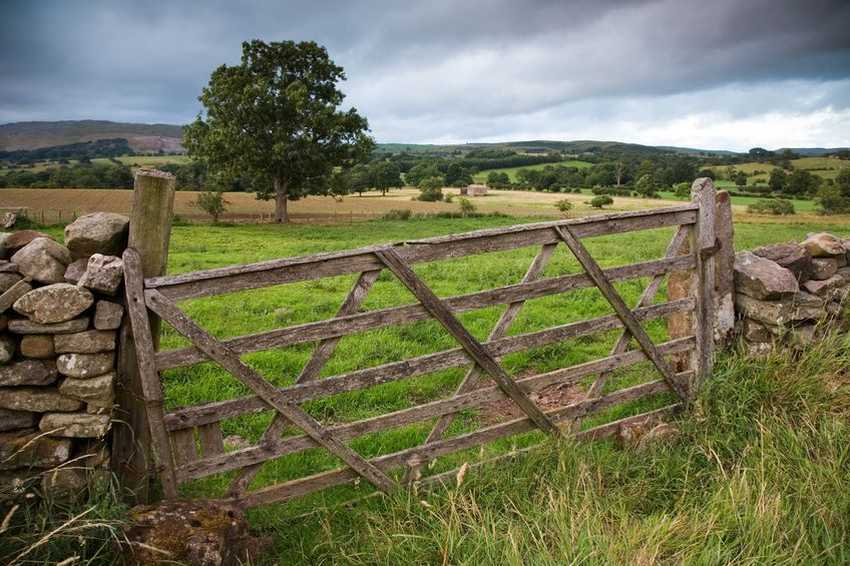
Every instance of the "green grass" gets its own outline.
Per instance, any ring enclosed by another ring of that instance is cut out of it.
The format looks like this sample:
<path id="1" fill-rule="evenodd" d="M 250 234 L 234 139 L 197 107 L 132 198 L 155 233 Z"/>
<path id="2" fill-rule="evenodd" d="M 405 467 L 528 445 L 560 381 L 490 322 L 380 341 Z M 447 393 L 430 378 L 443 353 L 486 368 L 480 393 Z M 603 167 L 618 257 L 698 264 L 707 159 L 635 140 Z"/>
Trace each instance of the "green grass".
<path id="1" fill-rule="evenodd" d="M 536 455 L 494 468 L 470 473 L 468 487 L 419 496 L 402 495 L 329 511 L 323 509 L 372 492 L 366 484 L 332 488 L 289 503 L 262 507 L 251 512 L 252 525 L 274 539 L 273 558 L 290 563 L 570 563 L 650 562 L 653 557 L 675 562 L 711 563 L 732 561 L 736 555 L 754 564 L 757 551 L 777 564 L 818 557 L 823 562 L 835 562 L 846 550 L 832 544 L 847 532 L 847 496 L 834 497 L 835 466 L 846 470 L 846 453 L 850 435 L 836 423 L 821 420 L 823 397 L 794 397 L 815 390 L 777 380 L 812 374 L 802 365 L 793 372 L 747 365 L 733 358 L 721 364 L 717 380 L 699 408 L 683 421 L 685 439 L 673 449 L 645 455 L 623 452 L 610 444 L 546 446 Z M 362 222 L 351 225 L 302 225 L 174 226 L 168 272 L 173 273 L 514 224 L 531 219 L 488 217 L 484 218 Z M 355 279 L 352 275 L 183 302 L 182 306 L 202 326 L 218 337 L 235 336 L 332 317 Z M 307 403 L 305 409 L 324 423 L 347 423 L 449 396 L 465 372 L 457 368 Z M 328 376 L 454 347 L 454 343 L 436 323 L 426 321 L 345 337 L 321 375 Z M 537 249 L 529 248 L 414 266 L 416 271 L 441 296 L 462 294 L 519 282 Z M 612 312 L 597 291 L 586 290 L 528 301 L 509 334 L 528 332 Z M 247 390 L 212 363 L 168 372 L 164 379 L 167 408 L 245 396 Z M 503 361 L 512 376 L 539 373 L 606 356 L 618 333 L 608 332 L 508 356 Z M 604 267 L 660 258 L 673 229 L 586 239 L 587 246 Z M 315 448 L 266 463 L 254 483 L 255 488 L 340 466 L 338 461 Z M 243 359 L 278 385 L 290 384 L 309 358 L 314 343 L 246 355 Z M 736 247 L 746 249 L 772 242 L 798 239 L 825 226 L 793 221 L 768 224 L 736 224 Z M 425 440 L 430 421 L 356 438 L 350 445 L 368 457 L 408 448 Z M 439 459 L 427 475 L 543 440 L 539 433 L 530 433 Z M 381 276 L 362 307 L 368 310 L 414 302 L 410 294 L 387 273 Z M 223 421 L 223 433 L 257 441 L 271 418 L 269 411 Z M 587 421 L 585 427 L 655 408 L 671 402 L 666 394 L 617 407 Z M 504 307 L 462 313 L 461 321 L 478 339 L 484 339 Z M 611 391 L 657 378 L 645 363 L 616 372 L 606 387 Z M 198 480 L 181 488 L 186 496 L 221 496 L 233 473 Z M 776 438 L 793 409 L 821 411 L 798 434 Z M 543 275 L 549 277 L 581 270 L 562 246 Z M 808 441 L 824 461 L 774 461 L 782 453 L 809 448 Z M 455 435 L 478 427 L 480 414 L 466 410 L 448 432 Z M 628 303 L 633 305 L 646 280 L 616 284 Z M 771 415 L 762 411 L 771 395 L 789 403 L 786 414 Z M 162 341 L 167 350 L 187 343 L 167 326 Z M 667 335 L 662 322 L 646 325 L 656 342 Z M 804 541 L 798 550 L 789 548 L 788 537 Z M 805 501 L 816 487 L 816 499 Z"/>
<path id="2" fill-rule="evenodd" d="M 817 201 L 813 199 L 790 199 L 797 213 L 816 213 L 818 209 Z M 761 197 L 745 196 L 731 196 L 730 198 L 732 205 L 737 205 L 746 206 L 765 199 Z M 659 197 L 668 200 L 689 201 L 691 198 L 677 197 L 673 191 L 659 191 Z M 724 181 L 720 181 L 717 188 L 734 190 L 734 187 L 727 186 Z"/>
<path id="3" fill-rule="evenodd" d="M 573 167 L 581 169 L 591 167 L 591 163 L 579 160 L 567 160 L 558 162 L 515 167 L 483 170 L 472 176 L 476 182 L 485 182 L 488 174 L 492 172 L 507 173 L 512 182 L 517 180 L 516 174 L 521 169 L 541 170 L 548 166 L 556 166 Z"/>

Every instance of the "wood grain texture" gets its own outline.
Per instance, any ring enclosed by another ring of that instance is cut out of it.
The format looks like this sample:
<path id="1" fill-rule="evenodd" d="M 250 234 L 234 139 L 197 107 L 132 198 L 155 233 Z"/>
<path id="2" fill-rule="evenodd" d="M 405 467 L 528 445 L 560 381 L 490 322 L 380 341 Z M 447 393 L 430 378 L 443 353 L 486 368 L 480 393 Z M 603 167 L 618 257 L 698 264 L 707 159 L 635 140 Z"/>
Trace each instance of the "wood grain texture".
<path id="1" fill-rule="evenodd" d="M 692 188 L 692 197 L 694 204 L 698 206 L 698 217 L 693 229 L 693 247 L 696 264 L 695 290 L 697 305 L 694 318 L 695 327 L 694 332 L 697 342 L 693 360 L 695 375 L 692 391 L 695 395 L 701 386 L 713 373 L 714 339 L 714 294 L 716 277 L 715 270 L 716 261 L 714 255 L 705 255 L 702 251 L 714 248 L 716 241 L 715 221 L 716 213 L 716 193 L 713 181 L 709 178 L 701 178 L 694 181 Z"/>

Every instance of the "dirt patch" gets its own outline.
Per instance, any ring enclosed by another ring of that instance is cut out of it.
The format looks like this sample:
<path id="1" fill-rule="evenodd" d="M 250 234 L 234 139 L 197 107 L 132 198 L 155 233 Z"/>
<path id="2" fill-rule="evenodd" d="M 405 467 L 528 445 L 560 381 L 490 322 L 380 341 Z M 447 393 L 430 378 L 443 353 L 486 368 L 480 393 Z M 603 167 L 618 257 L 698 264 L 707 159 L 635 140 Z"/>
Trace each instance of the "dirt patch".
<path id="1" fill-rule="evenodd" d="M 555 384 L 534 392 L 529 393 L 529 398 L 545 412 L 563 407 L 587 398 L 586 389 L 582 384 L 571 384 Z M 482 407 L 480 414 L 481 423 L 486 426 L 525 416 L 522 411 L 510 398 L 504 398 Z M 479 387 L 486 387 L 494 385 L 489 380 L 485 380 Z"/>

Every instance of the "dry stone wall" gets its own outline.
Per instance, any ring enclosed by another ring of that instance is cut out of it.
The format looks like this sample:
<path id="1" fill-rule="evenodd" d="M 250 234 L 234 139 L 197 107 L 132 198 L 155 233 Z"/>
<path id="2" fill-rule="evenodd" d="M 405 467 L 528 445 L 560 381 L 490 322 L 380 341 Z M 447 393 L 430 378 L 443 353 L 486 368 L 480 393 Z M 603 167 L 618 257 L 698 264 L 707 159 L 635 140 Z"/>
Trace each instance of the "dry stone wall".
<path id="1" fill-rule="evenodd" d="M 125 216 L 108 213 L 95 213 L 79 218 L 65 229 L 64 245 L 33 229 L 0 234 L 0 493 L 13 494 L 30 480 L 39 479 L 44 490 L 55 494 L 77 493 L 86 486 L 91 476 L 109 468 L 110 449 L 108 441 L 112 423 L 115 394 L 117 335 L 124 313 L 121 291 L 123 268 L 120 256 L 126 244 L 129 221 Z"/>
<path id="2" fill-rule="evenodd" d="M 787 347 L 802 346 L 810 343 L 828 330 L 837 326 L 846 327 L 848 320 L 844 311 L 850 289 L 850 268 L 847 263 L 850 240 L 843 240 L 827 233 L 811 234 L 805 241 L 770 245 L 736 254 L 734 268 L 736 310 L 738 319 L 738 329 L 747 350 L 752 355 L 765 355 L 778 346 Z"/>

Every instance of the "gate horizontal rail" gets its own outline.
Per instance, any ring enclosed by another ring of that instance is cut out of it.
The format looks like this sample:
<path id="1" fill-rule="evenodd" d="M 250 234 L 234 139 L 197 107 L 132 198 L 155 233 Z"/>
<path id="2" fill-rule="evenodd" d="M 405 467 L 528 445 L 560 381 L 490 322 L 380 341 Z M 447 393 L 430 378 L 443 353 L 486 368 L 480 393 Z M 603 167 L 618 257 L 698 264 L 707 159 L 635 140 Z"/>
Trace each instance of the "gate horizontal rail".
<path id="1" fill-rule="evenodd" d="M 222 500 L 246 507 L 289 500 L 324 488 L 365 479 L 383 492 L 395 488 L 394 470 L 406 467 L 410 481 L 420 477 L 420 465 L 443 456 L 537 429 L 556 436 L 572 433 L 578 420 L 622 404 L 672 391 L 678 398 L 674 404 L 575 433 L 580 438 L 599 438 L 613 433 L 620 426 L 685 408 L 711 354 L 702 329 L 695 325 L 692 333 L 655 344 L 647 336 L 641 324 L 685 313 L 710 314 L 710 287 L 702 284 L 692 295 L 653 303 L 663 278 L 673 272 L 694 272 L 701 283 L 711 262 L 713 186 L 695 183 L 695 201 L 681 206 L 530 224 L 167 276 L 142 278 L 138 254 L 130 248 L 124 255 L 128 305 L 136 346 L 154 451 L 166 496 L 176 497 L 178 484 L 213 475 L 237 472 Z M 220 340 L 207 333 L 177 306 L 178 301 L 359 272 L 360 276 L 334 318 Z M 472 367 L 454 394 L 356 421 L 325 425 L 311 417 L 301 404 L 458 367 Z M 431 319 L 440 323 L 460 347 L 321 378 L 319 374 L 343 336 Z M 529 247 L 542 246 L 523 279 L 516 284 L 445 298 L 437 297 L 410 267 L 414 264 Z M 214 360 L 253 392 L 249 395 L 164 411 L 161 372 Z M 609 356 L 517 379 L 507 373 L 499 360 L 507 355 L 619 328 L 623 332 Z M 507 337 L 506 333 L 526 301 L 593 287 L 600 289 L 615 313 Z M 664 258 L 602 269 L 581 242 L 582 238 L 665 227 L 680 226 Z M 276 386 L 239 359 L 244 354 L 316 341 L 314 354 L 293 385 Z M 253 490 L 249 486 L 263 464 L 319 446 L 339 458 L 347 465 Z M 431 433 L 423 443 L 373 457 L 364 457 L 345 444 L 354 438 L 435 419 Z M 230 451 L 223 445 L 222 420 L 270 410 L 276 415 L 257 444 Z M 522 416 L 454 436 L 444 434 L 458 411 L 482 410 L 509 398 Z M 412 292 L 418 303 L 362 312 L 358 308 L 384 269 L 394 275 Z M 508 306 L 487 341 L 476 340 L 455 317 L 459 313 L 501 305 Z M 574 386 L 589 376 L 598 376 L 585 398 L 544 411 L 531 396 L 553 386 Z M 660 379 L 602 393 L 602 381 L 613 371 L 648 362 L 658 370 Z M 155 313 L 190 340 L 192 346 L 156 352 L 145 320 Z M 540 278 L 555 246 L 564 245 L 578 260 L 585 272 Z M 611 282 L 651 277 L 637 305 L 627 308 Z M 691 360 L 674 371 L 669 360 Z M 421 480 L 430 483 L 448 476 L 446 472 Z M 636 340 L 640 349 L 629 350 L 630 337 Z M 690 251 L 681 249 L 688 237 Z M 303 433 L 291 434 L 293 425 Z"/>

